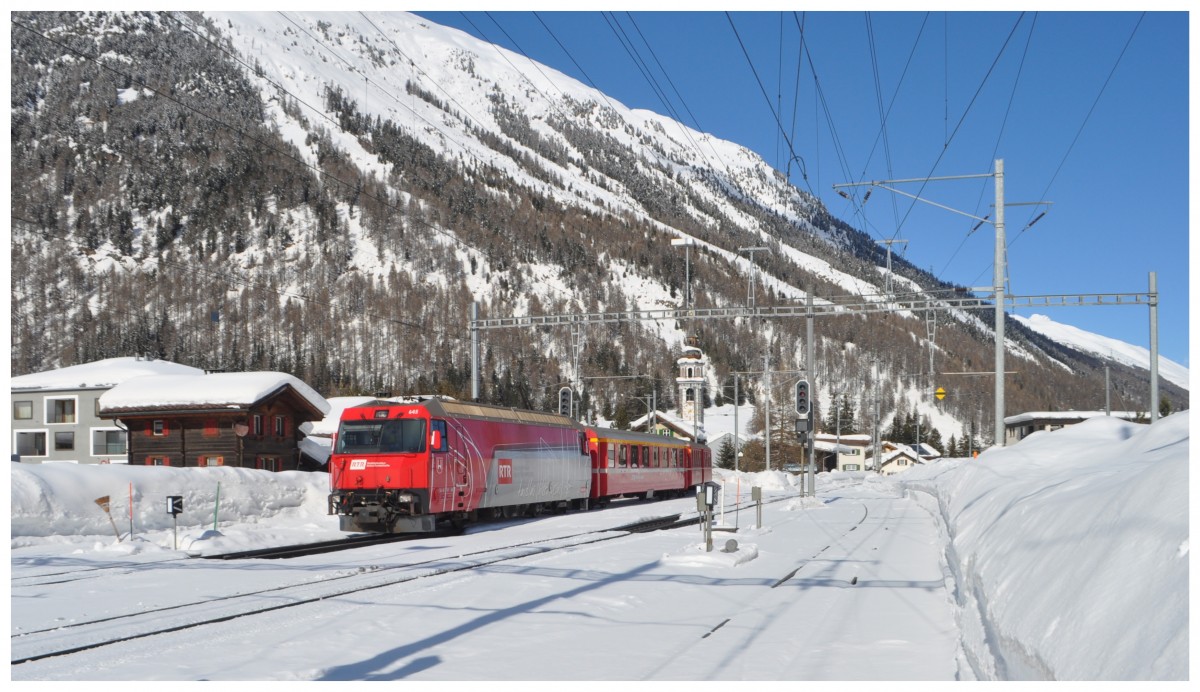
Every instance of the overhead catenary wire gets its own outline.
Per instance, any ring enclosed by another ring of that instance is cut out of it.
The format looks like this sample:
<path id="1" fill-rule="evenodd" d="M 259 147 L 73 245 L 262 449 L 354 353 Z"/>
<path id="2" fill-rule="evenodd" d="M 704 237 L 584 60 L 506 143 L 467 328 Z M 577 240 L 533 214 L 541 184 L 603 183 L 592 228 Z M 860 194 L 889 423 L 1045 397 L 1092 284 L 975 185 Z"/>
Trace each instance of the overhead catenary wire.
<path id="1" fill-rule="evenodd" d="M 1040 197 L 1045 199 L 1083 132 L 1123 59 L 1139 29 L 1146 13 L 1144 11 L 1139 17 L 1108 74 L 1098 93 L 1071 142 L 1042 193 Z M 1027 230 L 1041 219 L 1046 213 L 1042 212 L 1025 225 L 1019 232 L 1006 242 L 1005 251 L 1015 243 Z M 976 282 L 993 267 L 994 263 L 989 263 L 972 282 Z M 1036 209 L 1030 213 L 1037 213 Z"/>
<path id="2" fill-rule="evenodd" d="M 725 11 L 725 15 L 729 24 L 753 74 L 766 103 L 779 131 L 783 136 L 789 155 L 793 158 L 800 158 L 780 119 L 780 115 L 772 105 L 769 96 L 745 45 L 729 12 Z M 805 166 L 801 170 L 802 177 L 812 196 L 816 198 L 816 193 L 812 189 Z"/>
<path id="3" fill-rule="evenodd" d="M 1033 32 L 1037 23 L 1038 13 L 1034 13 L 1026 40 L 1026 44 L 1019 64 L 1005 112 L 992 153 L 988 160 L 988 166 L 997 158 L 1000 146 L 1016 96 L 1021 77 L 1032 41 Z M 978 222 L 964 236 L 942 270 L 938 275 L 943 276 L 969 238 L 984 222 Z M 977 217 L 987 186 L 986 179 L 981 185 L 974 212 Z M 985 272 L 992 266 L 989 264 Z"/>

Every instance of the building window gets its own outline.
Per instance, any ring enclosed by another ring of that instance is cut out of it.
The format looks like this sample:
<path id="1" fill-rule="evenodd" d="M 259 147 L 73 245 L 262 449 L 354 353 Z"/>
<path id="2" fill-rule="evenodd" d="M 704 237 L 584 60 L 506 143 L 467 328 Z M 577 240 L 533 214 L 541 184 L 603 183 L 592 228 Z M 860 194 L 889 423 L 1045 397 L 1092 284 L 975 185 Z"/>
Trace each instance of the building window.
<path id="1" fill-rule="evenodd" d="M 14 420 L 32 420 L 33 401 L 13 401 L 13 416 Z"/>
<path id="2" fill-rule="evenodd" d="M 860 464 L 845 464 L 842 468 L 846 471 L 860 471 Z"/>
<path id="3" fill-rule="evenodd" d="M 166 429 L 165 420 L 157 419 L 152 421 L 152 432 L 153 436 L 164 436 L 166 433 Z"/>
<path id="4" fill-rule="evenodd" d="M 121 456 L 127 454 L 127 437 L 125 431 L 112 429 L 108 430 L 92 430 L 92 448 L 91 455 L 96 456 Z"/>
<path id="5" fill-rule="evenodd" d="M 74 438 L 74 432 L 54 432 L 54 447 L 55 451 L 74 451 L 75 447 Z"/>
<path id="6" fill-rule="evenodd" d="M 281 470 L 281 459 L 277 458 L 263 457 L 259 457 L 257 460 L 257 468 L 268 471 L 277 472 Z"/>
<path id="7" fill-rule="evenodd" d="M 46 399 L 47 424 L 74 424 L 76 421 L 76 397 L 59 399 L 51 398 Z"/>
<path id="8" fill-rule="evenodd" d="M 199 466 L 204 467 L 214 467 L 223 465 L 223 457 L 219 456 L 201 456 L 199 459 Z"/>
<path id="9" fill-rule="evenodd" d="M 284 437 L 286 434 L 286 417 L 278 415 L 274 417 L 274 435 L 277 437 Z"/>
<path id="10" fill-rule="evenodd" d="M 685 401 L 691 402 L 695 400 L 694 388 L 689 388 L 685 390 Z"/>
<path id="11" fill-rule="evenodd" d="M 47 433 L 44 431 L 21 431 L 16 433 L 16 447 L 18 455 L 25 457 L 42 457 L 47 455 Z"/>
<path id="12" fill-rule="evenodd" d="M 155 466 L 170 466 L 170 462 L 168 457 L 148 457 L 146 465 Z"/>
<path id="13" fill-rule="evenodd" d="M 263 418 L 261 414 L 254 414 L 252 418 L 251 434 L 257 437 L 263 437 Z"/>

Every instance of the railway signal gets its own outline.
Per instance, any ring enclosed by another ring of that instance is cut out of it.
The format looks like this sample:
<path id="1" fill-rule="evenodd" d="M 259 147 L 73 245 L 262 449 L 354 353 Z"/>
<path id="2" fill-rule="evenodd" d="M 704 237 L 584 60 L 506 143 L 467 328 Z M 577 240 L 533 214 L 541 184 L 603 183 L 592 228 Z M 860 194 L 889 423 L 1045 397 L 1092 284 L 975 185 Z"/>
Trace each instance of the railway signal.
<path id="1" fill-rule="evenodd" d="M 558 409 L 560 414 L 570 417 L 572 413 L 573 403 L 573 390 L 569 387 L 562 387 L 559 392 L 559 405 Z"/>
<path id="2" fill-rule="evenodd" d="M 798 416 L 802 418 L 807 418 L 811 412 L 809 393 L 809 382 L 806 380 L 801 380 L 796 383 L 795 394 L 795 410 Z"/>
<path id="3" fill-rule="evenodd" d="M 166 501 L 166 511 L 173 516 L 174 532 L 174 549 L 178 550 L 177 529 L 177 515 L 183 511 L 183 496 L 167 496 Z"/>

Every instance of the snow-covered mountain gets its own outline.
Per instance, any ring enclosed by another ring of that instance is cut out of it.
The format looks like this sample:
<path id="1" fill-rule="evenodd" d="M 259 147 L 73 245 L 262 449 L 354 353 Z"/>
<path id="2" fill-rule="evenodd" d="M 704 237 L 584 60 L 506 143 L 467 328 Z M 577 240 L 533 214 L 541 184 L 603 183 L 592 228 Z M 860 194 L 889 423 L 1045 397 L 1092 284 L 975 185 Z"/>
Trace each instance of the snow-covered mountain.
<path id="1" fill-rule="evenodd" d="M 1083 330 L 1073 326 L 1056 322 L 1044 315 L 1036 314 L 1027 318 L 1017 315 L 1012 317 L 1031 329 L 1056 341 L 1112 361 L 1146 370 L 1150 369 L 1151 357 L 1148 349 L 1108 337 Z M 1165 357 L 1159 355 L 1159 376 L 1190 392 L 1189 381 L 1189 369 Z"/>
<path id="2" fill-rule="evenodd" d="M 477 300 L 483 317 L 610 312 L 683 307 L 745 306 L 751 280 L 760 306 L 815 300 L 882 300 L 884 252 L 867 236 L 841 221 L 752 152 L 649 111 L 630 109 L 608 96 L 522 56 L 406 13 L 44 13 L 13 15 L 12 88 L 13 273 L 13 372 L 19 374 L 139 352 L 210 369 L 288 371 L 327 395 L 413 392 L 469 396 L 469 305 Z M 615 323 L 575 330 L 494 330 L 483 333 L 482 397 L 490 402 L 549 408 L 560 383 L 582 377 L 647 377 L 589 381 L 584 406 L 604 418 L 655 390 L 664 406 L 673 404 L 676 351 L 686 335 L 697 336 L 713 364 L 708 390 L 713 399 L 732 396 L 732 371 L 807 369 L 821 411 L 839 394 L 861 413 L 878 406 L 882 418 L 919 411 L 947 436 L 989 420 L 987 384 L 963 388 L 954 399 L 936 405 L 930 388 L 913 384 L 934 371 L 978 370 L 991 360 L 990 314 L 948 309 L 933 337 L 923 316 L 906 312 L 818 319 L 815 363 L 804 364 L 804 320 L 706 320 Z M 1103 371 L 1097 358 L 1013 323 L 1006 346 L 1031 377 L 1009 390 L 1008 410 L 1091 407 L 1102 398 Z M 902 259 L 893 258 L 894 283 L 915 294 L 952 289 Z M 1118 366 L 1113 383 L 1129 402 L 1147 401 L 1143 374 Z M 752 261 L 738 247 L 769 246 Z M 670 243 L 680 238 L 695 243 L 687 253 Z M 1187 392 L 1174 389 L 1171 399 L 1182 407 Z"/>

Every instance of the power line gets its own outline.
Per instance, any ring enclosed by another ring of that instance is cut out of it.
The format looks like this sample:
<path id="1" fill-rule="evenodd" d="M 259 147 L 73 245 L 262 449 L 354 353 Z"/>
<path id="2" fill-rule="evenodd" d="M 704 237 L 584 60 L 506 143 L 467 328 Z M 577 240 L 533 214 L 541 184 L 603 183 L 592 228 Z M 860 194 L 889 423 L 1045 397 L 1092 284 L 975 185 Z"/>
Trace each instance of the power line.
<path id="1" fill-rule="evenodd" d="M 1045 198 L 1050 188 L 1055 182 L 1065 163 L 1095 110 L 1135 36 L 1146 14 L 1144 11 L 1140 16 L 1104 82 L 1063 157 L 1043 192 L 1041 198 Z M 1005 250 L 1010 247 L 1033 225 L 1043 216 L 1044 212 L 1025 225 L 1012 239 L 1007 241 Z M 979 278 L 992 268 L 993 263 L 989 263 L 972 283 L 978 282 Z"/>
<path id="2" fill-rule="evenodd" d="M 727 10 L 725 15 L 731 28 L 752 72 L 778 128 L 786 143 L 790 156 L 794 159 L 800 158 L 783 126 L 778 113 L 772 105 L 764 85 L 730 14 Z M 801 171 L 802 177 L 812 196 L 817 199 L 816 193 L 812 189 L 807 173 L 806 167 L 802 167 Z"/>
<path id="3" fill-rule="evenodd" d="M 989 161 L 996 161 L 1000 145 L 1015 98 L 1025 62 L 1030 48 L 1033 32 L 1037 22 L 1038 13 L 1035 13 L 1031 23 L 1026 43 L 1017 72 L 1001 126 Z M 939 275 L 944 275 L 950 265 L 964 246 L 966 242 L 978 227 L 977 223 L 971 230 L 967 232 Z M 977 217 L 987 185 L 985 181 L 981 186 L 975 209 L 975 214 Z M 992 267 L 990 262 L 984 272 Z"/>

